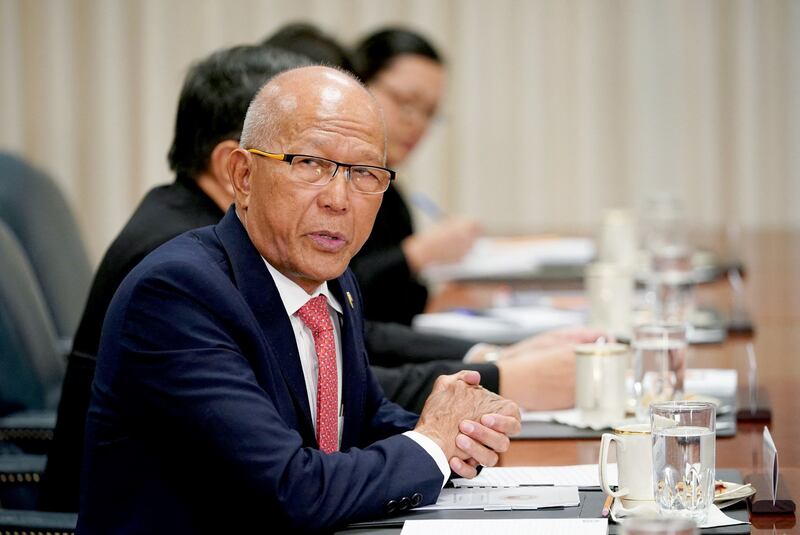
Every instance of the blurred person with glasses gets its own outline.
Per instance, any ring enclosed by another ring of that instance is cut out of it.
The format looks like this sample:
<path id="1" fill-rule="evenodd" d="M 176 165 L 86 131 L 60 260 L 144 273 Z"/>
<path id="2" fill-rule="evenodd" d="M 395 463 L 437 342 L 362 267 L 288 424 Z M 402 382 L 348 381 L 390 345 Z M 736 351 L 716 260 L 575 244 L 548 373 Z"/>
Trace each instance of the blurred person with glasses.
<path id="1" fill-rule="evenodd" d="M 424 310 L 428 296 L 427 287 L 417 278 L 421 270 L 434 264 L 458 261 L 469 251 L 481 230 L 475 220 L 459 217 L 445 217 L 425 232 L 415 232 L 409 209 L 400 191 L 391 184 L 386 192 L 370 238 L 351 264 L 364 293 L 367 317 L 374 320 L 398 322 L 409 325 L 413 317 Z M 387 160 L 389 166 L 401 166 L 422 138 L 436 115 L 444 86 L 444 71 L 442 57 L 423 36 L 405 29 L 386 29 L 371 34 L 357 45 L 351 58 L 357 74 L 376 98 L 384 111 L 388 139 Z"/>

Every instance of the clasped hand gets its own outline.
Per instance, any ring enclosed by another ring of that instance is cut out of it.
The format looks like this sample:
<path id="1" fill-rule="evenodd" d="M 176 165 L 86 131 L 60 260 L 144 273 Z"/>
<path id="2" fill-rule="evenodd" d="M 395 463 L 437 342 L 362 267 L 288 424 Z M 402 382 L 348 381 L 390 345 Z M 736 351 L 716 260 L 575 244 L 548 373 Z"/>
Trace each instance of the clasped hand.
<path id="1" fill-rule="evenodd" d="M 422 433 L 436 442 L 442 449 L 449 460 L 450 468 L 458 475 L 469 478 L 475 477 L 478 465 L 493 466 L 498 463 L 498 454 L 507 451 L 510 444 L 509 437 L 518 434 L 521 428 L 519 409 L 515 403 L 484 389 L 479 385 L 480 375 L 474 371 L 463 371 L 456 374 L 439 377 L 423 408 L 415 431 Z"/>

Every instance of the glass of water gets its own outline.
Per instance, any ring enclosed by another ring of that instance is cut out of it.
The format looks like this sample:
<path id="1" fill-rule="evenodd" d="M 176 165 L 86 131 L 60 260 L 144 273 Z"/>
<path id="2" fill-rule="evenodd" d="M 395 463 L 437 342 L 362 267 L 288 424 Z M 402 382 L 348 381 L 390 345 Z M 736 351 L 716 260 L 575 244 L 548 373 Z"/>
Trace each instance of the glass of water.
<path id="1" fill-rule="evenodd" d="M 634 355 L 634 393 L 636 400 L 636 418 L 641 421 L 647 421 L 649 417 L 649 407 L 651 403 L 678 399 L 683 393 L 688 347 L 685 325 L 670 323 L 654 323 L 635 326 L 633 339 Z"/>
<path id="2" fill-rule="evenodd" d="M 652 404 L 650 408 L 650 415 L 653 446 L 653 473 L 654 495 L 660 514 L 664 516 L 690 518 L 700 526 L 706 522 L 708 510 L 714 498 L 715 462 L 715 407 L 712 403 L 677 401 Z"/>
<path id="3" fill-rule="evenodd" d="M 647 286 L 649 303 L 653 317 L 660 321 L 666 321 L 676 323 L 691 323 L 694 310 L 694 300 L 695 279 L 692 268 L 691 250 L 688 246 L 681 244 L 671 244 L 662 246 L 652 252 L 652 269 L 650 273 Z"/>

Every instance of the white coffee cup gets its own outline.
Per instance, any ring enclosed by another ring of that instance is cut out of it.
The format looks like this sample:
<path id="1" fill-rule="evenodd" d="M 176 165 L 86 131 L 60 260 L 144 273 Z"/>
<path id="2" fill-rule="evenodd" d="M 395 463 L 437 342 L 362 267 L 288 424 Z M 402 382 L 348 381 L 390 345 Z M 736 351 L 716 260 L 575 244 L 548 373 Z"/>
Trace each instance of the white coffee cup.
<path id="1" fill-rule="evenodd" d="M 616 498 L 639 501 L 653 501 L 652 437 L 649 423 L 623 425 L 614 428 L 612 433 L 606 433 L 602 435 L 599 459 L 600 484 L 603 491 Z M 609 486 L 607 474 L 608 454 L 612 442 L 617 444 L 618 491 L 612 491 Z"/>
<path id="2" fill-rule="evenodd" d="M 627 395 L 625 378 L 629 363 L 629 349 L 627 345 L 612 343 L 578 344 L 575 349 L 576 357 L 576 407 L 581 410 L 584 419 L 597 419 L 614 424 L 624 419 L 627 403 Z"/>

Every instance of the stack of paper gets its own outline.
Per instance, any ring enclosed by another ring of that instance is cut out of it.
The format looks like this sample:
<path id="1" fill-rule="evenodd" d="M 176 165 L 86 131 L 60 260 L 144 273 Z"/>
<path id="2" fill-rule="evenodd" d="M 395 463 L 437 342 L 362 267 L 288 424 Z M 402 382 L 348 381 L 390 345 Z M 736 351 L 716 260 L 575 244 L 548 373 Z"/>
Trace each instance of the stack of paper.
<path id="1" fill-rule="evenodd" d="M 434 281 L 485 278 L 510 278 L 535 274 L 542 267 L 557 265 L 585 265 L 594 258 L 596 251 L 592 240 L 584 238 L 534 238 L 526 239 L 504 238 L 480 238 L 471 250 L 460 262 L 429 267 L 423 271 L 422 277 Z"/>
<path id="2" fill-rule="evenodd" d="M 694 368 L 686 370 L 685 385 L 685 390 L 690 393 L 716 397 L 724 400 L 735 398 L 738 384 L 738 374 L 736 369 L 698 369 Z"/>
<path id="3" fill-rule="evenodd" d="M 554 422 L 582 429 L 591 429 L 597 431 L 605 429 L 610 429 L 616 426 L 632 423 L 637 423 L 636 418 L 610 419 L 603 420 L 597 417 L 587 418 L 583 412 L 579 409 L 566 409 L 568 410 L 548 411 L 526 411 L 522 413 L 522 422 Z"/>
<path id="4" fill-rule="evenodd" d="M 546 307 L 510 307 L 489 309 L 482 312 L 459 311 L 427 314 L 422 314 L 415 317 L 412 324 L 414 329 L 424 332 L 446 335 L 464 339 L 494 343 L 513 343 L 538 333 L 559 328 L 586 324 L 586 316 L 585 312 L 562 310 Z"/>

